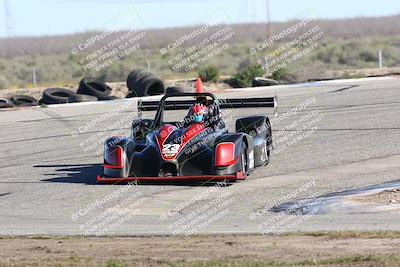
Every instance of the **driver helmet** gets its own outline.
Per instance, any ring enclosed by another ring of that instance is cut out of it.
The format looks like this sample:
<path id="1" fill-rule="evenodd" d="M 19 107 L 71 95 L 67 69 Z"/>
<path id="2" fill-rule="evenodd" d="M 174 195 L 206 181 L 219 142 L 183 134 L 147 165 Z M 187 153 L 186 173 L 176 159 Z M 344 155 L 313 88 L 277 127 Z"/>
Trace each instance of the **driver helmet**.
<path id="1" fill-rule="evenodd" d="M 194 120 L 197 124 L 198 123 L 202 122 L 205 114 L 206 114 L 207 110 L 207 108 L 202 104 L 195 104 L 192 108 L 192 113 L 194 116 Z"/>

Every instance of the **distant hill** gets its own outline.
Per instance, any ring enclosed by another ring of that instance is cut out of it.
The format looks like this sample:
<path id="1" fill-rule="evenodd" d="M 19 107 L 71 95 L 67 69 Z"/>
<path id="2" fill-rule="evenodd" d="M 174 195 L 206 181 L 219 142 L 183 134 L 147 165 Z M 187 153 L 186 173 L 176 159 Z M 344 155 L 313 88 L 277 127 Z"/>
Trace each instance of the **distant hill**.
<path id="1" fill-rule="evenodd" d="M 325 36 L 317 50 L 298 62 L 298 64 L 311 63 L 319 68 L 322 66 L 327 69 L 371 67 L 376 66 L 377 52 L 380 48 L 384 52 L 385 66 L 398 66 L 400 62 L 400 15 L 384 17 L 363 17 L 347 19 L 327 20 L 315 20 L 310 24 L 320 26 Z M 93 32 L 88 32 L 59 36 L 23 37 L 7 39 L 0 39 L 0 88 L 18 86 L 29 86 L 32 67 L 36 66 L 38 82 L 42 84 L 56 84 L 75 81 L 84 75 L 96 75 L 100 73 L 88 73 L 84 71 L 70 51 L 80 43 L 99 33 Z M 175 77 L 189 76 L 194 74 L 195 69 L 188 72 L 172 70 L 165 57 L 160 54 L 159 50 L 186 34 L 195 30 L 199 26 L 189 27 L 145 30 L 146 36 L 140 43 L 140 53 L 134 53 L 105 70 L 100 74 L 114 81 L 124 80 L 131 69 L 141 66 L 145 66 L 149 62 L 153 70 L 162 76 Z M 227 50 L 204 63 L 217 66 L 222 74 L 229 74 L 245 66 L 256 63 L 256 59 L 251 59 L 248 54 L 249 48 L 266 39 L 266 24 L 242 24 L 230 25 L 231 29 L 236 35 L 226 42 L 231 46 Z M 293 25 L 295 21 L 280 23 L 271 23 L 271 33 L 277 33 Z M 185 42 L 183 49 L 201 41 L 205 37 L 199 36 Z M 125 32 L 118 32 L 109 35 L 105 40 L 111 40 Z M 279 42 L 291 41 L 296 35 L 288 35 Z M 296 69 L 295 63 L 292 68 Z"/>

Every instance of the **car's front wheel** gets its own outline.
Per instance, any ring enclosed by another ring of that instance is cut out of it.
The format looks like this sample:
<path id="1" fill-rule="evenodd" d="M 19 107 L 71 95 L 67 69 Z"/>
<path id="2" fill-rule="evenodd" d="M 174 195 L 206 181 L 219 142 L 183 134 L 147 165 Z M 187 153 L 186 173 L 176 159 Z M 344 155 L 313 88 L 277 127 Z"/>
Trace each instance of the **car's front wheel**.
<path id="1" fill-rule="evenodd" d="M 242 144 L 241 153 L 241 169 L 245 175 L 246 173 L 247 175 L 248 167 L 248 161 L 246 149 L 247 149 L 245 143 Z"/>

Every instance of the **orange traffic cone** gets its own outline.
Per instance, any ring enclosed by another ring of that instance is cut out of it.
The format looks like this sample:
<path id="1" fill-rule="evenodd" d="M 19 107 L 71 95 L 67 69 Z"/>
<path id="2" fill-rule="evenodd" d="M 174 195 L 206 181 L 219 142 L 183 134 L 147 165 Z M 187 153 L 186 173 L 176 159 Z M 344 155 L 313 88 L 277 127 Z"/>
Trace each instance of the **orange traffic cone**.
<path id="1" fill-rule="evenodd" d="M 203 86 L 201 78 L 198 78 L 196 81 L 196 85 L 195 83 L 196 88 L 196 92 L 199 93 L 203 93 Z"/>

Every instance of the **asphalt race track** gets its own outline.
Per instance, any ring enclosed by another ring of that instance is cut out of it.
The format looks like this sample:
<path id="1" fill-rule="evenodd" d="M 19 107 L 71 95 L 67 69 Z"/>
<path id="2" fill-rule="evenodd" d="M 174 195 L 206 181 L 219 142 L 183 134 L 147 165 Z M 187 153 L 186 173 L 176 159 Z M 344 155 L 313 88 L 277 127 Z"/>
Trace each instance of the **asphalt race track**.
<path id="1" fill-rule="evenodd" d="M 315 197 L 337 192 L 400 180 L 400 79 L 395 77 L 320 82 L 298 85 L 232 90 L 218 95 L 222 97 L 270 96 L 279 95 L 279 116 L 274 118 L 273 129 L 275 148 L 270 165 L 259 169 L 245 180 L 226 187 L 207 185 L 180 184 L 108 185 L 96 185 L 95 176 L 102 173 L 102 142 L 116 130 L 121 129 L 123 134 L 127 134 L 136 108 L 133 102 L 118 112 L 111 113 L 128 101 L 116 101 L 91 104 L 71 104 L 41 108 L 27 108 L 0 112 L 0 235 L 58 234 L 62 235 L 105 234 L 135 235 L 140 234 L 207 233 L 257 233 L 263 230 L 262 223 L 269 225 L 281 223 L 280 229 L 305 231 L 350 229 L 367 230 L 400 230 L 400 209 L 396 207 L 373 209 L 361 208 L 350 200 L 339 198 L 344 194 L 336 194 L 330 203 L 319 203 L 315 207 L 318 212 L 296 216 L 296 220 L 290 223 L 290 215 L 286 213 L 275 213 L 265 208 L 306 197 Z M 226 115 L 231 130 L 234 119 L 243 116 L 269 113 L 273 119 L 273 110 L 266 108 L 230 110 Z M 171 111 L 171 117 L 183 118 L 185 111 Z M 151 117 L 153 113 L 148 112 L 144 117 Z"/>

